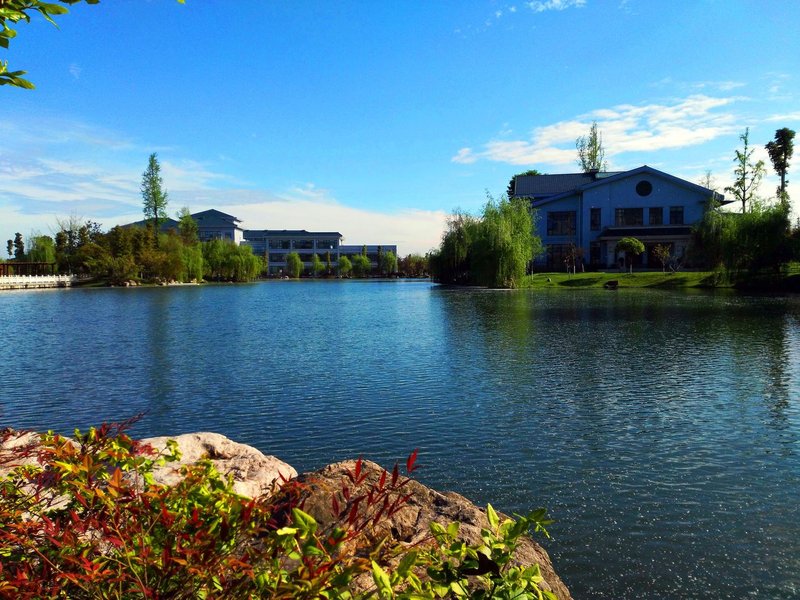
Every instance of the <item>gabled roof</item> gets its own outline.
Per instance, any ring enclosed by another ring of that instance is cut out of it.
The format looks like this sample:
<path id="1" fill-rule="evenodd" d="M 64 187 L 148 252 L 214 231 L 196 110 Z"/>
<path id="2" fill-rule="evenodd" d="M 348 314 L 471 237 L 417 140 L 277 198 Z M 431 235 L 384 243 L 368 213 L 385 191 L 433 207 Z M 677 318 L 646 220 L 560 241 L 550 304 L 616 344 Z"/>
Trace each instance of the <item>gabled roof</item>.
<path id="1" fill-rule="evenodd" d="M 167 218 L 165 219 L 159 219 L 160 225 L 159 230 L 163 232 L 173 229 L 177 229 L 179 222 L 171 218 Z M 121 225 L 119 226 L 123 228 L 136 227 L 146 228 L 148 224 L 152 222 L 151 218 L 146 220 L 142 220 L 131 223 Z"/>
<path id="2" fill-rule="evenodd" d="M 515 196 L 533 197 L 533 205 L 538 206 L 576 194 L 580 195 L 583 191 L 632 177 L 640 176 L 646 174 L 668 180 L 674 184 L 714 198 L 722 205 L 732 202 L 725 200 L 723 195 L 688 181 L 658 170 L 646 165 L 627 171 L 549 175 L 519 176 L 515 178 Z"/>
<path id="3" fill-rule="evenodd" d="M 214 209 L 198 212 L 191 215 L 200 228 L 209 228 L 232 227 L 241 229 L 238 224 L 242 222 L 239 219 L 233 216 Z"/>
<path id="4" fill-rule="evenodd" d="M 582 173 L 538 175 L 519 176 L 515 177 L 515 196 L 521 196 L 537 198 L 546 197 L 573 191 L 588 183 L 594 182 L 597 176 L 606 174 Z"/>

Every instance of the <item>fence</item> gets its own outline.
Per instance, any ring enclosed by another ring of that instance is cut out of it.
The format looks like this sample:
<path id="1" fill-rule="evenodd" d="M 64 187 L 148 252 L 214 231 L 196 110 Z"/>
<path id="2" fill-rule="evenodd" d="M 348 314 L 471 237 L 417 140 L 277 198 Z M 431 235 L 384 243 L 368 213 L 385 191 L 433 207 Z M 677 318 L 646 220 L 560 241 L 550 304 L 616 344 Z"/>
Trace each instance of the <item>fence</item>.
<path id="1" fill-rule="evenodd" d="M 56 288 L 59 287 L 70 287 L 77 278 L 69 275 L 11 275 L 9 276 L 0 276 L 0 290 L 17 289 Z"/>

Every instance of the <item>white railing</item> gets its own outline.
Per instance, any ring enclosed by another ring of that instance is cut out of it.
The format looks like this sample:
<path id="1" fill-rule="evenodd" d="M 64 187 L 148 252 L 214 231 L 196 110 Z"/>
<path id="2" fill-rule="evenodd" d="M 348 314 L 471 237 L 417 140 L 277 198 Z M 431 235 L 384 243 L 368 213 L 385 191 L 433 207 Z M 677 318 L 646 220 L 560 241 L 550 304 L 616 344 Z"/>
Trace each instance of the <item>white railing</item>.
<path id="1" fill-rule="evenodd" d="M 0 276 L 0 289 L 22 289 L 37 288 L 60 287 L 66 287 L 71 286 L 74 281 L 76 281 L 76 277 L 69 275 L 12 275 L 8 276 Z"/>

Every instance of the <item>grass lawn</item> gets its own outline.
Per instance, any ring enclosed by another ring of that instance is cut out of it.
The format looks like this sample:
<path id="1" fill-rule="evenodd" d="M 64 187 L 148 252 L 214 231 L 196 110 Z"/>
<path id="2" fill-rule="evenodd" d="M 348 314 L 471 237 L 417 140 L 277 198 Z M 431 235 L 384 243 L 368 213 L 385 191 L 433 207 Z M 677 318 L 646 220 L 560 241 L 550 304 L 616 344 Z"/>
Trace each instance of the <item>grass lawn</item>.
<path id="1" fill-rule="evenodd" d="M 732 287 L 731 283 L 722 280 L 717 273 L 706 271 L 683 271 L 675 273 L 663 273 L 659 271 L 645 271 L 629 273 L 616 272 L 596 272 L 578 273 L 574 275 L 563 273 L 540 273 L 524 277 L 520 288 L 573 288 L 577 289 L 588 288 L 602 288 L 607 281 L 617 281 L 620 288 L 626 287 L 673 288 L 699 288 Z"/>

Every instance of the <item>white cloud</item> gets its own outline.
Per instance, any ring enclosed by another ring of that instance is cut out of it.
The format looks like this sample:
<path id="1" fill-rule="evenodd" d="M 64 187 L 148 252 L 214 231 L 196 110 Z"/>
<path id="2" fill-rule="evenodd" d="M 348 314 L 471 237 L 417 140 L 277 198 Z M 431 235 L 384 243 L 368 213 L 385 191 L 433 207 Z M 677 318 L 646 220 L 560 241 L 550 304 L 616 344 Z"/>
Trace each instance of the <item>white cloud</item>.
<path id="1" fill-rule="evenodd" d="M 735 102 L 737 98 L 718 98 L 701 95 L 693 95 L 668 104 L 623 105 L 595 110 L 573 119 L 535 128 L 527 140 L 491 140 L 483 144 L 482 151 L 463 147 L 451 160 L 458 163 L 471 164 L 481 159 L 518 165 L 567 165 L 575 162 L 575 139 L 586 134 L 593 121 L 597 121 L 608 157 L 630 152 L 653 152 L 658 150 L 680 148 L 697 145 L 736 131 L 734 115 L 718 110 Z"/>
<path id="2" fill-rule="evenodd" d="M 565 10 L 571 8 L 580 8 L 586 5 L 586 0 L 535 0 L 527 3 L 527 5 L 531 10 L 537 13 L 554 10 L 559 11 Z"/>
<path id="3" fill-rule="evenodd" d="M 79 79 L 82 71 L 81 67 L 76 63 L 71 63 L 69 66 L 69 72 L 75 80 Z"/>

